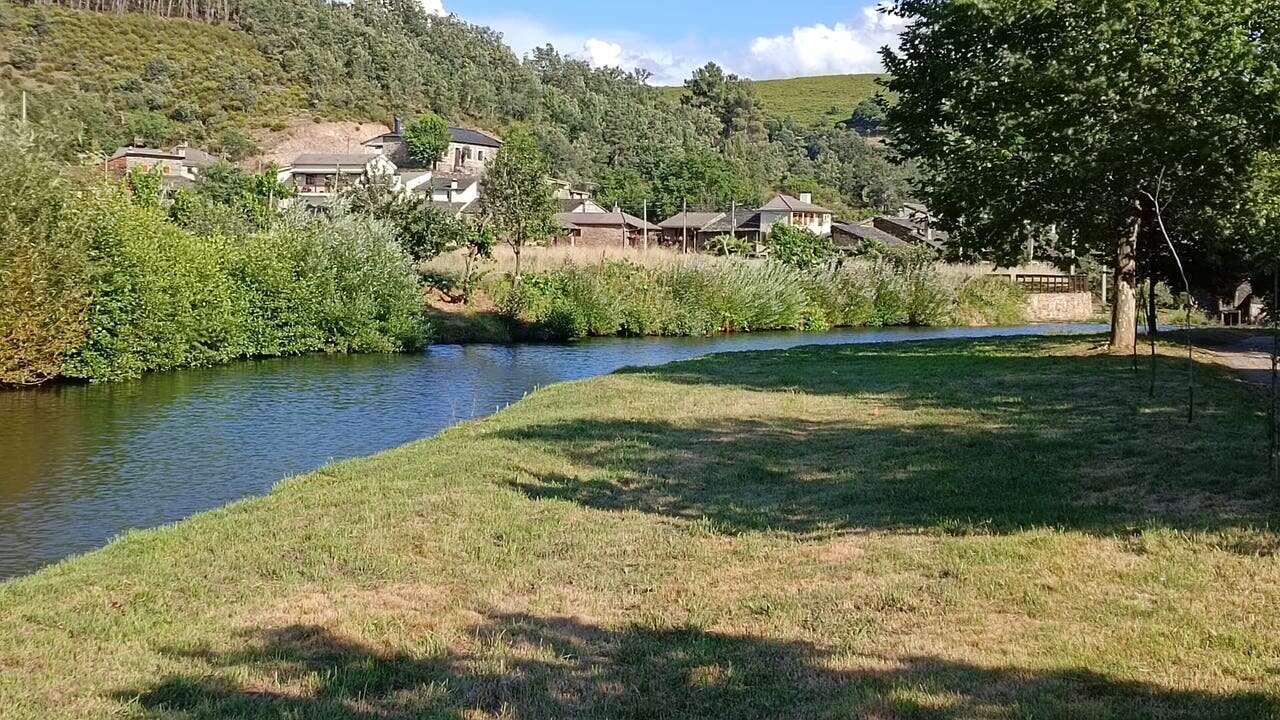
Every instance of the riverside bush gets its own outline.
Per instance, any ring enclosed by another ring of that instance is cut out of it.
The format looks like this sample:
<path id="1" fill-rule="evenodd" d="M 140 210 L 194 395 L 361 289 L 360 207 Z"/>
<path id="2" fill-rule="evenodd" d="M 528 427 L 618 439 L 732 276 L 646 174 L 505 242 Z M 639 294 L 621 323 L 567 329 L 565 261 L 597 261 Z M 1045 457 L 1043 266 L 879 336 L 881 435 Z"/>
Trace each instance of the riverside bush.
<path id="1" fill-rule="evenodd" d="M 32 153 L 32 140 L 10 125 L 0 124 L 0 384 L 22 385 L 36 384 L 61 375 L 64 356 L 82 343 L 86 332 L 85 315 L 89 301 L 87 251 L 88 236 L 74 211 L 76 198 L 59 174 L 57 166 Z"/>
<path id="2" fill-rule="evenodd" d="M 701 336 L 709 334 L 776 330 L 821 331 L 841 327 L 971 324 L 1011 323 L 1021 320 L 1026 297 L 1016 285 L 1002 278 L 980 278 L 963 282 L 946 278 L 936 265 L 914 257 L 879 258 L 803 271 L 777 262 L 727 259 L 651 268 L 620 260 L 591 265 L 566 264 L 561 268 L 525 275 L 518 285 L 509 278 L 490 288 L 506 316 L 532 327 L 543 339 L 569 339 L 593 336 L 638 335 Z"/>
<path id="3" fill-rule="evenodd" d="M 1007 278 L 995 276 L 973 279 L 961 287 L 957 299 L 959 308 L 957 314 L 956 321 L 962 324 L 980 325 L 985 324 L 1012 325 L 1026 321 L 1028 295 L 1021 286 Z"/>
<path id="4" fill-rule="evenodd" d="M 159 209 L 135 206 L 119 193 L 104 193 L 90 205 L 92 291 L 86 343 L 69 357 L 63 372 L 69 376 L 93 380 L 117 380 L 166 369 L 210 366 L 239 358 L 293 355 L 311 352 L 388 352 L 419 348 L 426 340 L 419 287 L 407 257 L 392 240 L 390 228 L 377 221 L 340 214 L 330 219 L 288 213 L 267 231 L 241 238 L 188 233 L 169 222 Z"/>

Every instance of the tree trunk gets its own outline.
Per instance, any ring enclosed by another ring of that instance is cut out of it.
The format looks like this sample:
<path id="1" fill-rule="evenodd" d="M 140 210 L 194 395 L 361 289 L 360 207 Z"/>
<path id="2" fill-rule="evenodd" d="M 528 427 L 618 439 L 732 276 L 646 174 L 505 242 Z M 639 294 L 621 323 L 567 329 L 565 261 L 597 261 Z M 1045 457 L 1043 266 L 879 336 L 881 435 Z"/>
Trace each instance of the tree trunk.
<path id="1" fill-rule="evenodd" d="M 512 243 L 515 262 L 514 273 L 514 278 L 517 283 L 519 282 L 522 276 L 521 256 L 522 244 L 521 242 Z"/>
<path id="2" fill-rule="evenodd" d="M 1136 288 L 1137 278 L 1136 249 L 1142 228 L 1142 207 L 1135 200 L 1134 209 L 1121 233 L 1115 256 L 1113 306 L 1110 349 L 1113 354 L 1127 355 L 1132 352 L 1136 342 L 1137 312 Z"/>

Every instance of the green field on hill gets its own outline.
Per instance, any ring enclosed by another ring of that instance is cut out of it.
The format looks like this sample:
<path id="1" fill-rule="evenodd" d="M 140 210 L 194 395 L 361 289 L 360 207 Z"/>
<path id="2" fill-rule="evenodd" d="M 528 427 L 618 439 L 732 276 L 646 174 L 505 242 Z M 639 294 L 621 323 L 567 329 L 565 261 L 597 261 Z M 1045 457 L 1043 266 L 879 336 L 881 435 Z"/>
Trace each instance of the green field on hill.
<path id="1" fill-rule="evenodd" d="M 854 108 L 863 101 L 872 97 L 881 89 L 877 83 L 880 74 L 853 74 L 756 81 L 754 85 L 767 112 L 776 117 L 792 119 L 806 126 L 817 125 L 833 125 L 849 118 Z M 684 91 L 683 87 L 663 88 L 666 93 L 679 97 Z"/>

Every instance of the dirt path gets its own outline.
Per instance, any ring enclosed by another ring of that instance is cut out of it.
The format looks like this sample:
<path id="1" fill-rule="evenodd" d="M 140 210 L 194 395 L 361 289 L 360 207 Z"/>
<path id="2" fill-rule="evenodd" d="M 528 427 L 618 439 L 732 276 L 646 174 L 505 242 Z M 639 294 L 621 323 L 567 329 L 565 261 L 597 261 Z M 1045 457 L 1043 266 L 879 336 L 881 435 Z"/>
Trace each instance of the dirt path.
<path id="1" fill-rule="evenodd" d="M 1217 331 L 1198 331 L 1193 335 L 1195 345 L 1208 353 L 1216 364 L 1232 369 L 1248 382 L 1260 385 L 1269 385 L 1272 381 L 1272 361 L 1271 356 L 1273 340 L 1272 335 L 1259 332 L 1232 331 L 1228 330 Z"/>

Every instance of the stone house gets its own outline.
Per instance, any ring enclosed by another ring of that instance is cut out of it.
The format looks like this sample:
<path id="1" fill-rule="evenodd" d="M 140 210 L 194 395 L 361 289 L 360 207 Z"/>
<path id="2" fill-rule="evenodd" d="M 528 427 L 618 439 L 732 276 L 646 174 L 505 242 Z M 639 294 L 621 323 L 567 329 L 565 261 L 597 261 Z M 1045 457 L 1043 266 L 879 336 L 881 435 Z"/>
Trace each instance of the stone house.
<path id="1" fill-rule="evenodd" d="M 560 199 L 561 210 L 555 217 L 560 231 L 555 243 L 561 245 L 593 247 L 644 247 L 646 242 L 655 243 L 659 240 L 659 227 L 617 209 L 607 211 L 592 199 Z"/>
<path id="2" fill-rule="evenodd" d="M 195 184 L 206 169 L 218 161 L 205 151 L 183 144 L 167 149 L 162 149 L 128 146 L 119 148 L 105 163 L 106 170 L 118 177 L 122 177 L 135 168 L 160 171 L 165 188 L 170 190 Z"/>
<path id="3" fill-rule="evenodd" d="M 500 140 L 483 132 L 457 127 L 449 127 L 450 142 L 446 150 L 432 168 L 422 168 L 409 157 L 403 134 L 403 121 L 396 117 L 391 131 L 365 141 L 362 145 L 388 157 L 398 167 L 408 170 L 416 169 L 441 170 L 454 173 L 483 174 L 496 155 L 502 144 Z"/>

